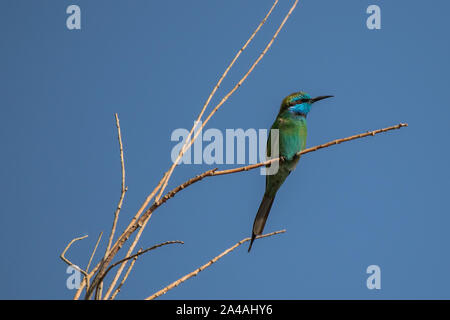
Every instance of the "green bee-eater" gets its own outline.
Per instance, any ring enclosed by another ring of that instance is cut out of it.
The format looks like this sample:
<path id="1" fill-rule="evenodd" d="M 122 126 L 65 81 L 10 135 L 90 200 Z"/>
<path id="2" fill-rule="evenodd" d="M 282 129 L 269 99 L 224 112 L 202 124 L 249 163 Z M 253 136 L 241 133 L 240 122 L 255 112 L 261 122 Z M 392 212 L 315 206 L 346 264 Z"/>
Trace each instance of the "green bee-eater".
<path id="1" fill-rule="evenodd" d="M 292 94 L 283 99 L 279 112 L 271 129 L 278 129 L 278 144 L 272 144 L 279 146 L 280 163 L 277 172 L 271 175 L 266 175 L 266 186 L 264 195 L 254 221 L 251 240 L 248 251 L 250 252 L 255 237 L 262 233 L 272 205 L 277 192 L 287 177 L 295 168 L 299 159 L 297 153 L 304 149 L 306 145 L 307 129 L 306 118 L 311 108 L 312 104 L 320 100 L 332 97 L 333 96 L 320 96 L 312 99 L 307 93 L 301 91 Z M 267 157 L 272 156 L 271 151 L 271 142 L 272 130 L 268 137 L 267 148 Z"/>

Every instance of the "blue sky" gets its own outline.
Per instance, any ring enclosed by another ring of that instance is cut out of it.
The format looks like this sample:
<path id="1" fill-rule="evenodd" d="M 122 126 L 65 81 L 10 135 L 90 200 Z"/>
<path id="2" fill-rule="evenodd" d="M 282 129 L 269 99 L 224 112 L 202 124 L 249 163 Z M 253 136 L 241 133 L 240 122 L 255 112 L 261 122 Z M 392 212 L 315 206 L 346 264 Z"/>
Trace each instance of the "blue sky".
<path id="1" fill-rule="evenodd" d="M 208 124 L 208 128 L 270 128 L 283 96 L 302 89 L 313 96 L 328 94 L 336 96 L 313 108 L 308 118 L 308 147 L 338 138 L 407 121 L 407 128 L 307 154 L 279 192 L 264 231 L 268 232 L 286 228 L 288 233 L 256 242 L 250 255 L 244 245 L 192 279 L 165 295 L 163 299 L 448 299 L 450 258 L 448 252 L 450 216 L 447 195 L 450 185 L 448 141 L 450 52 L 447 17 L 450 7 L 448 1 L 363 1 L 305 0 L 300 3 L 267 55 L 245 82 Z M 0 73 L 1 139 L 0 176 L 1 274 L 0 298 L 69 299 L 75 293 L 66 288 L 66 267 L 58 257 L 70 239 L 86 234 L 90 237 L 74 245 L 67 257 L 84 268 L 100 231 L 109 232 L 120 191 L 121 177 L 114 114 L 119 113 L 124 143 L 128 190 L 117 230 L 122 230 L 170 164 L 171 132 L 178 128 L 189 128 L 218 78 L 273 3 L 269 1 L 181 1 L 91 1 L 12 0 L 0 2 Z M 163 247 L 140 258 L 118 299 L 142 299 L 198 267 L 249 234 L 264 188 L 264 177 L 255 171 L 207 179 L 181 192 L 155 212 L 138 246 L 147 247 L 168 240 L 183 240 L 186 244 Z M 216 104 L 239 79 L 272 36 L 293 1 L 281 1 L 272 16 L 232 70 L 211 103 Z M 214 166 L 186 165 L 177 168 L 168 188 L 172 187 Z M 66 8 L 72 3 L 81 7 L 82 30 L 66 29 Z M 366 29 L 366 8 L 373 3 L 381 6 L 381 30 Z M 368 265 L 380 265 L 382 290 L 367 290 Z M 99 252 L 103 252 L 106 242 L 104 237 Z"/>

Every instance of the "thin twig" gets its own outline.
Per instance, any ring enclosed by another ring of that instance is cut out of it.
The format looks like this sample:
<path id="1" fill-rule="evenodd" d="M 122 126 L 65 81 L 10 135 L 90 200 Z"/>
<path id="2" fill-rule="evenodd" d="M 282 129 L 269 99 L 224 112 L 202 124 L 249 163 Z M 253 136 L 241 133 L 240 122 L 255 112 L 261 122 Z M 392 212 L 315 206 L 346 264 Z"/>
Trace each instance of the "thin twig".
<path id="1" fill-rule="evenodd" d="M 125 184 L 125 178 L 126 174 L 125 173 L 124 154 L 122 138 L 119 118 L 117 113 L 115 113 L 115 117 L 118 137 L 121 166 L 122 179 L 121 180 L 121 194 L 114 215 L 113 223 L 110 234 L 107 247 L 105 251 L 104 258 L 108 254 L 113 240 L 116 229 L 117 224 L 120 211 L 122 207 L 124 198 L 126 193 L 128 189 Z M 76 294 L 76 300 L 81 292 L 79 288 Z M 101 294 L 101 289 L 100 291 L 96 290 L 96 295 Z M 102 261 L 100 261 L 96 268 L 101 266 Z M 89 266 L 91 262 L 90 260 Z M 92 256 L 91 259 L 92 261 Z"/>
<path id="2" fill-rule="evenodd" d="M 69 248 L 70 248 L 73 243 L 79 241 L 88 237 L 88 235 L 86 235 L 84 236 L 72 239 L 63 251 L 60 256 L 60 257 L 64 262 L 70 266 L 71 266 L 76 269 L 82 273 L 86 276 L 88 276 L 87 275 L 86 271 L 82 269 L 78 266 L 74 264 L 69 260 L 65 257 L 65 254 Z"/>
<path id="3" fill-rule="evenodd" d="M 244 243 L 252 239 L 249 237 L 238 242 L 233 246 L 224 251 L 220 254 L 192 272 L 175 281 L 169 285 L 159 291 L 148 297 L 144 300 L 152 300 L 166 293 L 170 290 L 176 287 L 187 280 L 195 276 L 200 272 L 207 268 L 220 259 L 224 256 L 231 252 Z M 258 239 L 267 237 L 287 232 L 285 230 L 278 231 L 255 237 Z"/>
<path id="4" fill-rule="evenodd" d="M 89 288 L 89 276 L 87 272 L 71 262 L 71 261 L 66 258 L 65 255 L 68 250 L 72 245 L 74 243 L 88 237 L 88 235 L 86 235 L 84 236 L 72 239 L 63 251 L 60 256 L 61 259 L 67 264 L 80 272 L 85 276 L 83 283 L 85 280 L 86 284 L 86 288 Z"/>
<path id="5" fill-rule="evenodd" d="M 116 125 L 117 129 L 119 146 L 120 150 L 121 170 L 122 174 L 121 193 L 117 207 L 115 211 L 114 216 L 113 224 L 105 253 L 105 257 L 107 255 L 110 249 L 114 236 L 115 232 L 120 211 L 122 207 L 123 201 L 128 188 L 125 185 L 125 171 L 124 156 L 122 139 L 119 119 L 117 113 L 115 113 Z"/>
<path id="6" fill-rule="evenodd" d="M 92 253 L 87 266 L 86 268 L 86 272 L 88 272 L 90 266 L 93 258 L 96 252 L 98 246 L 103 234 L 103 232 L 100 232 L 100 233 L 95 246 Z"/>

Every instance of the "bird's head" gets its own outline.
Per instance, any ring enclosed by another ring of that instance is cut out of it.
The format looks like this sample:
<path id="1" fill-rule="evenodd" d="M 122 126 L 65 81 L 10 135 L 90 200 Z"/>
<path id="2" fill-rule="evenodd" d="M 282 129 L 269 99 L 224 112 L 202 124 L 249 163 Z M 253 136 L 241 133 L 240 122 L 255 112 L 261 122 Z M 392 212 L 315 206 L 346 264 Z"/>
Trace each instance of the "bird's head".
<path id="1" fill-rule="evenodd" d="M 289 95 L 283 99 L 280 109 L 280 113 L 281 113 L 287 110 L 295 114 L 302 115 L 306 116 L 309 112 L 313 103 L 327 98 L 334 97 L 329 95 L 327 96 L 320 96 L 313 98 L 308 94 L 304 92 L 300 91 Z"/>

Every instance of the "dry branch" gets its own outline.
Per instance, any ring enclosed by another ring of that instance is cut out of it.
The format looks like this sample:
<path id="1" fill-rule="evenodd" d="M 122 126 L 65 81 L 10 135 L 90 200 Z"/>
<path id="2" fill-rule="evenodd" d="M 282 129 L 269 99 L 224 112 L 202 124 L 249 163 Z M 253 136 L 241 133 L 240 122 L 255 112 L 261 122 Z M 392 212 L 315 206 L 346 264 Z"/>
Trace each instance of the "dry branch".
<path id="1" fill-rule="evenodd" d="M 88 272 L 90 266 L 93 258 L 96 252 L 98 246 L 103 234 L 103 232 L 100 232 L 99 236 L 96 243 L 90 258 L 88 264 L 86 268 L 86 272 Z"/>
<path id="2" fill-rule="evenodd" d="M 78 266 L 74 264 L 69 260 L 65 257 L 65 254 L 72 245 L 74 243 L 88 237 L 88 235 L 86 235 L 84 236 L 72 239 L 63 251 L 60 256 L 60 257 L 65 263 L 82 273 L 84 276 L 83 282 L 86 286 L 86 288 L 89 288 L 89 278 L 90 278 L 87 272 Z"/>
<path id="3" fill-rule="evenodd" d="M 86 235 L 84 236 L 72 239 L 63 251 L 60 256 L 60 257 L 64 262 L 70 266 L 71 266 L 76 269 L 82 273 L 86 276 L 88 276 L 87 275 L 86 271 L 82 269 L 78 266 L 74 264 L 69 260 L 65 257 L 65 254 L 72 245 L 75 242 L 79 241 L 88 237 L 88 235 Z"/>
<path id="4" fill-rule="evenodd" d="M 401 123 L 394 126 L 375 130 L 351 136 L 344 138 L 334 140 L 320 145 L 305 149 L 297 154 L 299 156 L 322 149 L 328 147 L 353 140 L 370 136 L 374 136 L 377 134 L 382 133 L 393 130 L 399 129 L 403 127 L 407 127 L 409 125 L 406 123 Z M 248 171 L 256 168 L 269 165 L 272 163 L 280 160 L 280 158 L 275 158 L 259 163 L 241 167 L 227 170 L 217 171 L 214 174 L 215 176 L 220 175 L 230 174 L 244 171 Z"/>
<path id="5" fill-rule="evenodd" d="M 120 152 L 121 168 L 122 176 L 121 189 L 121 193 L 117 207 L 114 214 L 114 218 L 112 227 L 106 250 L 104 255 L 107 255 L 110 249 L 114 236 L 115 232 L 120 211 L 122 207 L 124 198 L 128 188 L 125 185 L 125 171 L 124 156 L 122 139 L 121 132 L 120 124 L 117 112 L 115 115 L 118 138 Z"/>
<path id="6" fill-rule="evenodd" d="M 244 243 L 252 239 L 249 237 L 238 242 L 233 246 L 224 251 L 220 254 L 192 272 L 175 281 L 169 285 L 159 291 L 148 297 L 144 300 L 152 300 L 166 293 L 170 290 L 176 287 L 187 280 L 195 276 L 200 272 L 207 268 L 220 259 L 224 256 L 231 252 Z M 286 230 L 282 230 L 258 236 L 257 235 L 256 239 L 264 238 L 286 232 Z"/>

